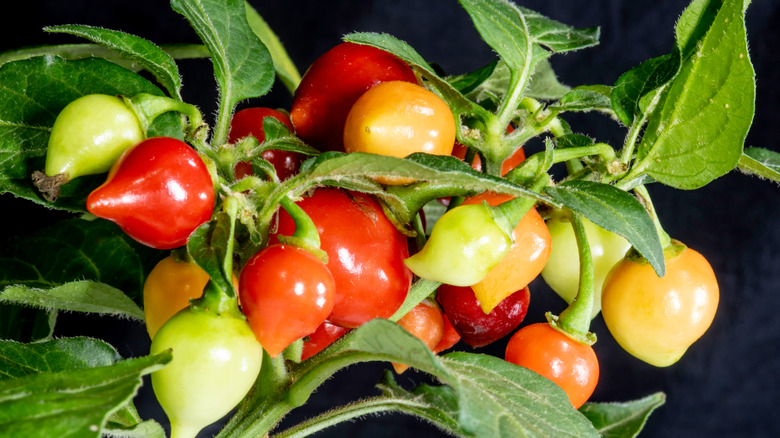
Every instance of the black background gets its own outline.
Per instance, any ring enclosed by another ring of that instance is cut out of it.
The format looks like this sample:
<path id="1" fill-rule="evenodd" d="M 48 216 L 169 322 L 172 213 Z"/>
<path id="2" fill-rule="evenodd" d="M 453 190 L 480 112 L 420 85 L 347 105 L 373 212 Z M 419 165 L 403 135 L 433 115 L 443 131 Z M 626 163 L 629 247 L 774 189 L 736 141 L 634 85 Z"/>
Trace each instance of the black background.
<path id="1" fill-rule="evenodd" d="M 676 365 L 661 369 L 648 366 L 626 354 L 613 342 L 599 315 L 591 328 L 600 337 L 595 347 L 601 363 L 601 379 L 592 401 L 624 401 L 661 391 L 668 395 L 667 403 L 652 415 L 642 437 L 780 437 L 780 423 L 773 418 L 780 401 L 780 324 L 776 315 L 780 278 L 777 263 L 780 240 L 778 186 L 734 172 L 697 191 L 676 191 L 657 185 L 649 188 L 667 233 L 707 256 L 718 276 L 721 290 L 720 308 L 711 328 Z M 438 63 L 448 72 L 461 73 L 480 67 L 493 59 L 493 53 L 479 38 L 468 17 L 455 0 L 339 1 L 252 1 L 276 32 L 302 73 L 315 58 L 339 42 L 341 36 L 352 31 L 388 32 L 411 44 L 428 60 Z M 567 1 L 532 0 L 518 3 L 553 18 L 578 27 L 601 26 L 601 44 L 597 47 L 551 58 L 561 81 L 569 85 L 613 83 L 620 74 L 649 58 L 668 53 L 673 44 L 673 25 L 687 4 L 685 0 L 617 0 Z M 13 9 L 4 9 L 0 37 L 0 51 L 27 45 L 78 41 L 74 38 L 43 33 L 42 26 L 77 23 L 119 29 L 162 43 L 198 42 L 182 17 L 171 11 L 165 1 L 33 0 L 16 3 Z M 758 83 L 756 116 L 745 145 L 780 150 L 775 135 L 780 90 L 777 59 L 780 16 L 780 0 L 754 0 L 747 17 L 750 48 Z M 376 394 L 373 388 L 386 364 L 365 364 L 341 373 L 325 384 L 307 405 L 287 417 L 285 425 L 359 397 Z M 55 335 L 95 333 L 107 336 L 124 357 L 147 355 L 149 343 L 142 325 L 68 314 Z M 439 431 L 409 416 L 388 415 L 368 418 L 329 429 L 317 436 L 353 437 L 442 436 Z M 208 60 L 180 61 L 185 100 L 198 105 L 207 117 L 215 113 L 216 89 Z M 24 201 L 1 195 L 6 237 L 33 229 L 41 223 L 63 217 Z M 567 117 L 575 130 L 619 146 L 624 131 L 601 115 Z M 564 306 L 539 278 L 531 284 L 532 302 L 526 322 L 542 321 L 544 311 L 559 312 Z M 136 401 L 142 416 L 166 423 L 147 383 Z M 279 82 L 268 96 L 241 104 L 289 108 L 290 95 Z M 405 385 L 426 379 L 410 370 L 398 378 Z M 502 356 L 506 339 L 481 351 Z M 86 320 L 90 328 L 66 328 L 64 324 Z M 33 213 L 40 221 L 28 220 Z"/>

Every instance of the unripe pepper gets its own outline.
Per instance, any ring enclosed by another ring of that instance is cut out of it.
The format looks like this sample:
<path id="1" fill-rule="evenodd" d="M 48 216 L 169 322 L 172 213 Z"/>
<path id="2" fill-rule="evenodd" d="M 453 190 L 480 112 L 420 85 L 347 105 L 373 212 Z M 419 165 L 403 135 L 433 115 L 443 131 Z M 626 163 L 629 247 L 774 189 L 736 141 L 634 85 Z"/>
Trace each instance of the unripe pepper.
<path id="1" fill-rule="evenodd" d="M 445 213 L 436 223 L 427 242 L 421 251 L 406 259 L 405 262 L 412 272 L 424 279 L 459 286 L 470 286 L 482 280 L 494 266 L 500 262 L 509 250 L 512 240 L 503 227 L 497 224 L 489 206 L 481 204 L 459 206 Z"/>

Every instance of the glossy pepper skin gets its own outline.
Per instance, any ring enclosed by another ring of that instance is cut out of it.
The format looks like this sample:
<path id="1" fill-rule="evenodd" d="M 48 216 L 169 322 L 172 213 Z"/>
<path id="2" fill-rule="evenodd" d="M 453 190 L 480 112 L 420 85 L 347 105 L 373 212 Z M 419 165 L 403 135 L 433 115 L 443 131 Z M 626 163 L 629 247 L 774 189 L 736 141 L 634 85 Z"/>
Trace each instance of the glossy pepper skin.
<path id="1" fill-rule="evenodd" d="M 506 255 L 511 245 L 511 239 L 495 222 L 488 207 L 482 204 L 459 205 L 446 212 L 436 223 L 426 244 L 420 251 L 405 260 L 406 265 L 419 277 L 457 286 L 470 286 L 482 280 Z"/>
<path id="2" fill-rule="evenodd" d="M 450 155 L 454 146 L 456 125 L 451 111 L 446 103 L 432 92 L 416 84 L 403 81 L 388 81 L 377 85 L 368 90 L 355 102 L 347 116 L 344 129 L 344 147 L 347 152 L 365 152 L 402 158 L 417 152 L 439 155 Z"/>
<path id="3" fill-rule="evenodd" d="M 689 347 L 705 333 L 714 319 L 719 299 L 719 290 L 716 277 L 710 265 L 700 253 L 677 242 L 671 251 L 665 251 L 666 271 L 665 277 L 658 277 L 649 263 L 629 253 L 624 259 L 614 266 L 605 280 L 602 297 L 602 316 L 612 336 L 630 354 L 654 366 L 665 367 L 677 362 Z"/>
<path id="4" fill-rule="evenodd" d="M 200 298 L 209 280 L 208 274 L 199 266 L 193 262 L 178 259 L 172 255 L 158 262 L 147 277 L 144 283 L 143 293 L 144 311 L 146 327 L 151 339 L 154 339 L 155 334 L 163 324 L 179 311 L 189 306 L 190 300 Z M 234 274 L 233 279 L 234 285 L 238 285 L 237 279 Z"/>
<path id="5" fill-rule="evenodd" d="M 214 189 L 210 173 L 199 155 L 185 143 L 176 139 L 164 137 L 149 138 L 127 150 L 112 167 L 106 181 L 88 196 L 86 204 L 87 210 L 96 216 L 115 222 L 131 237 L 141 243 L 156 249 L 172 249 L 184 245 L 192 232 L 199 226 L 210 219 L 214 204 Z"/>
<path id="6" fill-rule="evenodd" d="M 515 292 L 504 299 L 487 314 L 482 309 L 471 287 L 461 287 L 449 285 L 441 285 L 438 290 L 437 299 L 447 317 L 464 342 L 473 347 L 482 347 L 490 344 L 502 338 L 510 333 L 521 324 L 526 315 L 530 300 L 530 291 L 527 287 Z"/>
<path id="7" fill-rule="evenodd" d="M 51 177 L 60 174 L 67 174 L 71 180 L 81 176 L 107 172 L 124 151 L 142 141 L 145 136 L 142 126 L 134 112 L 119 97 L 101 94 L 91 94 L 80 97 L 66 105 L 56 118 L 49 137 L 45 169 L 45 174 Z"/>
<path id="8" fill-rule="evenodd" d="M 532 370 L 554 382 L 564 390 L 573 406 L 577 409 L 587 401 L 594 391 L 599 379 L 599 367 L 598 360 L 592 347 L 578 342 L 552 327 L 547 323 L 537 323 L 523 327 L 512 336 L 506 347 L 505 360 Z"/>
<path id="9" fill-rule="evenodd" d="M 194 311 L 189 308 L 178 313 L 161 327 L 151 344 L 150 354 L 157 354 L 172 349 L 173 359 L 168 365 L 150 375 L 155 394 L 171 423 L 172 438 L 194 438 L 202 428 L 218 420 L 235 407 L 244 397 L 253 385 L 261 369 L 263 351 L 246 321 L 239 315 L 224 314 L 220 315 L 208 312 Z"/>
<path id="10" fill-rule="evenodd" d="M 379 203 L 367 194 L 332 188 L 319 188 L 311 195 L 296 203 L 306 212 L 314 223 L 320 236 L 320 246 L 328 255 L 328 267 L 336 282 L 335 302 L 332 313 L 328 318 L 330 322 L 341 326 L 354 328 L 374 318 L 388 318 L 399 308 L 405 299 L 412 281 L 412 272 L 403 264 L 409 253 L 406 236 L 400 233 L 385 215 Z M 290 236 L 296 227 L 290 216 L 284 211 L 279 211 L 278 234 Z"/>
<path id="11" fill-rule="evenodd" d="M 152 339 L 163 324 L 179 311 L 187 307 L 190 299 L 200 298 L 209 279 L 208 274 L 196 264 L 183 261 L 178 261 L 172 256 L 168 256 L 157 263 L 145 280 L 144 287 L 144 312 L 147 331 Z"/>
<path id="12" fill-rule="evenodd" d="M 241 306 L 256 337 L 271 357 L 276 357 L 293 342 L 314 332 L 326 319 L 333 309 L 334 301 L 335 282 L 329 270 L 316 256 L 301 248 L 283 244 L 273 244 L 260 251 L 250 258 L 241 270 L 239 281 L 239 290 Z"/>
<path id="13" fill-rule="evenodd" d="M 291 109 L 291 120 L 298 136 L 311 146 L 323 151 L 343 151 L 343 134 L 346 119 L 351 107 L 360 96 L 373 86 L 383 82 L 395 80 L 417 83 L 415 75 L 411 68 L 398 57 L 374 47 L 346 42 L 334 47 L 315 60 L 303 76 L 300 84 L 295 92 Z"/>
<path id="14" fill-rule="evenodd" d="M 423 342 L 427 347 L 433 351 L 442 339 L 444 331 L 444 323 L 443 314 L 437 303 L 429 299 L 426 299 L 418 304 L 398 321 L 398 324 Z M 406 364 L 392 363 L 396 373 L 400 374 L 409 368 Z"/>
<path id="15" fill-rule="evenodd" d="M 547 262 L 551 252 L 551 237 L 548 229 L 535 207 L 531 208 L 518 223 L 512 231 L 512 243 L 506 254 L 496 266 L 492 268 L 484 278 L 471 286 L 484 312 L 489 313 L 507 297 L 524 288 L 541 272 Z M 486 192 L 479 195 L 466 199 L 462 205 L 478 204 L 486 201 L 492 207 L 511 200 L 511 196 Z"/>
<path id="16" fill-rule="evenodd" d="M 289 116 L 275 109 L 259 107 L 241 109 L 233 115 L 229 133 L 228 142 L 234 143 L 243 138 L 253 135 L 261 144 L 265 139 L 263 120 L 267 117 L 272 117 L 283 123 L 291 130 L 294 130 Z M 270 149 L 263 152 L 262 157 L 273 165 L 279 179 L 284 180 L 295 174 L 307 156 L 294 152 Z M 248 175 L 252 175 L 252 165 L 248 162 L 238 162 L 234 172 L 236 180 Z"/>
<path id="17" fill-rule="evenodd" d="M 554 212 L 546 223 L 552 239 L 552 247 L 549 258 L 541 274 L 546 283 L 560 296 L 568 303 L 572 303 L 578 292 L 580 274 L 578 249 L 573 229 L 568 218 L 562 212 Z M 594 301 L 592 318 L 601 311 L 601 293 L 604 280 L 612 267 L 622 259 L 631 246 L 625 238 L 602 228 L 583 217 L 582 220 L 587 236 L 594 267 Z"/>

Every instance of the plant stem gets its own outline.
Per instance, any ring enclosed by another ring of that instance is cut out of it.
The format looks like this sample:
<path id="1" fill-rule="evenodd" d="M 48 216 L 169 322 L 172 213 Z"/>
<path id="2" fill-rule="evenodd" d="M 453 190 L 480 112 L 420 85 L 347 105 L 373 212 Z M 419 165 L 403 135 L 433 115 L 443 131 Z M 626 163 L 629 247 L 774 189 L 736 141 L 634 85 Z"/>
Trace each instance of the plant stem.
<path id="1" fill-rule="evenodd" d="M 670 237 L 662 227 L 661 223 L 653 204 L 649 193 L 644 185 L 640 185 L 634 188 L 635 193 L 639 196 L 640 201 L 650 215 L 653 221 L 660 240 L 661 246 L 664 249 L 670 246 L 672 242 Z"/>
<path id="2" fill-rule="evenodd" d="M 571 220 L 579 252 L 580 272 L 579 286 L 577 295 L 570 305 L 557 317 L 547 314 L 552 326 L 579 341 L 588 344 L 595 342 L 595 335 L 589 332 L 592 312 L 595 297 L 594 284 L 594 269 L 592 255 L 583 221 L 579 213 L 572 211 Z"/>

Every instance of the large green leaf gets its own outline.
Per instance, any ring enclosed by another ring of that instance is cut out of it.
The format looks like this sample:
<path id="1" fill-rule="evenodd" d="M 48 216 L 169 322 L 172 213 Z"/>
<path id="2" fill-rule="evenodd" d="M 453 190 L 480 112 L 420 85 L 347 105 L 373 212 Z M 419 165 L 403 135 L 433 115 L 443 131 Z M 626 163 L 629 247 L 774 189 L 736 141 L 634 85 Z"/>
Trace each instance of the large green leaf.
<path id="1" fill-rule="evenodd" d="M 453 380 L 446 381 L 458 392 L 459 420 L 461 428 L 471 436 L 489 438 L 539 437 L 580 438 L 600 436 L 586 418 L 572 408 L 565 393 L 553 382 L 527 369 L 488 355 L 455 352 L 445 356 L 443 360 Z"/>
<path id="2" fill-rule="evenodd" d="M 568 208 L 581 214 L 596 224 L 605 229 L 625 237 L 649 262 L 659 276 L 663 276 L 665 272 L 664 256 L 659 237 L 653 221 L 647 211 L 634 196 L 613 186 L 594 182 L 573 180 L 556 187 L 548 187 L 545 192 Z"/>
<path id="3" fill-rule="evenodd" d="M 440 357 L 435 355 L 417 338 L 396 324 L 384 319 L 375 319 L 354 330 L 335 342 L 322 354 L 302 363 L 292 376 L 293 386 L 287 400 L 297 403 L 305 401 L 316 386 L 342 367 L 354 363 L 372 360 L 388 360 L 412 366 L 433 375 L 449 387 L 426 387 L 407 393 L 386 380 L 382 388 L 386 397 L 404 400 L 414 399 L 412 404 L 396 404 L 395 410 L 433 420 L 437 426 L 457 435 L 491 438 L 538 437 L 598 437 L 596 431 L 588 420 L 572 407 L 566 395 L 556 384 L 532 371 L 491 356 L 459 352 Z"/>
<path id="4" fill-rule="evenodd" d="M 171 7 L 185 17 L 210 51 L 216 79 L 220 90 L 220 100 L 218 118 L 216 123 L 213 142 L 219 144 L 226 140 L 230 117 L 236 104 L 245 99 L 262 96 L 269 91 L 275 79 L 274 66 L 271 54 L 247 22 L 245 1 L 241 0 L 171 0 Z"/>
<path id="5" fill-rule="evenodd" d="M 75 281 L 48 289 L 32 288 L 24 286 L 9 286 L 0 292 L 0 302 L 5 302 L 48 310 L 73 311 L 132 318 L 140 321 L 144 321 L 144 314 L 140 307 L 121 291 L 105 284 L 91 281 Z"/>
<path id="6" fill-rule="evenodd" d="M 682 16 L 677 28 L 678 47 L 682 56 L 682 63 L 678 74 L 671 82 L 655 112 L 649 118 L 649 123 L 639 149 L 634 173 L 644 172 L 659 182 L 681 189 L 696 189 L 734 169 L 743 154 L 744 141 L 754 115 L 755 87 L 754 71 L 748 53 L 742 0 L 711 1 L 707 2 L 696 0 Z"/>
<path id="7" fill-rule="evenodd" d="M 71 61 L 52 56 L 44 56 L 7 63 L 0 66 L 0 102 L 0 193 L 9 192 L 17 196 L 54 208 L 77 211 L 84 211 L 86 195 L 106 178 L 102 175 L 79 178 L 63 186 L 63 195 L 54 203 L 46 202 L 33 185 L 30 175 L 34 171 L 43 169 L 50 129 L 56 117 L 64 106 L 82 95 L 96 93 L 131 96 L 140 93 L 163 95 L 158 88 L 141 76 L 105 60 L 94 58 Z M 157 118 L 148 134 L 181 137 L 182 132 L 178 117 L 171 113 Z"/>
<path id="8" fill-rule="evenodd" d="M 25 376 L 69 370 L 84 369 L 111 365 L 122 359 L 114 348 L 101 340 L 82 337 L 64 338 L 27 344 L 9 341 L 0 341 L 0 381 L 4 381 Z"/>
<path id="9" fill-rule="evenodd" d="M 622 75 L 616 82 L 611 94 L 612 107 L 615 113 L 626 126 L 630 126 L 642 118 L 648 108 L 646 106 L 648 100 L 652 102 L 653 98 L 643 99 L 654 92 L 661 92 L 660 88 L 668 83 L 678 71 L 680 61 L 679 54 L 675 53 L 651 59 L 646 61 Z"/>
<path id="10" fill-rule="evenodd" d="M 171 353 L 119 361 L 101 341 L 76 338 L 72 340 L 58 340 L 21 346 L 11 341 L 0 341 L 0 360 L 17 374 L 4 380 L 0 392 L 0 436 L 17 437 L 98 437 L 111 414 L 129 403 L 142 383 L 141 376 L 150 373 L 170 361 Z M 98 353 L 91 359 L 84 359 L 84 354 Z"/>
<path id="11" fill-rule="evenodd" d="M 121 54 L 124 58 L 137 63 L 153 74 L 156 79 L 162 84 L 171 96 L 180 99 L 181 81 L 177 65 L 171 56 L 153 43 L 145 39 L 119 31 L 80 25 L 64 25 L 45 28 L 50 32 L 60 32 L 80 36 L 109 48 Z"/>
<path id="12" fill-rule="evenodd" d="M 413 154 L 405 159 L 366 153 L 326 153 L 308 163 L 305 168 L 306 177 L 314 181 L 321 182 L 349 177 L 387 178 L 391 177 L 430 181 L 438 185 L 479 192 L 490 190 L 495 192 L 521 196 L 527 196 L 548 203 L 550 199 L 533 191 L 503 179 L 475 171 L 461 160 L 450 156 L 442 156 L 419 153 Z"/>

